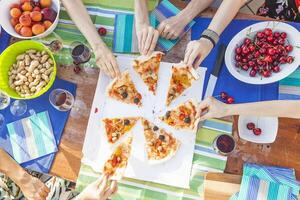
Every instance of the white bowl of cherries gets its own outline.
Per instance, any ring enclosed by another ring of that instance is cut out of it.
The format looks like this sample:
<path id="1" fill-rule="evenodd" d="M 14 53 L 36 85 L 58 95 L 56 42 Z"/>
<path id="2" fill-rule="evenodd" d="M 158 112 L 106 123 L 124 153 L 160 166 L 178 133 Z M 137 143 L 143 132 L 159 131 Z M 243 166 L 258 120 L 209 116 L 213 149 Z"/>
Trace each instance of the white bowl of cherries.
<path id="1" fill-rule="evenodd" d="M 282 22 L 268 21 L 270 22 L 260 22 L 247 27 L 234 36 L 227 47 L 225 55 L 225 63 L 230 73 L 239 80 L 251 84 L 267 84 L 279 81 L 288 76 L 296 70 L 300 64 L 300 35 L 299 31 L 290 25 Z"/>

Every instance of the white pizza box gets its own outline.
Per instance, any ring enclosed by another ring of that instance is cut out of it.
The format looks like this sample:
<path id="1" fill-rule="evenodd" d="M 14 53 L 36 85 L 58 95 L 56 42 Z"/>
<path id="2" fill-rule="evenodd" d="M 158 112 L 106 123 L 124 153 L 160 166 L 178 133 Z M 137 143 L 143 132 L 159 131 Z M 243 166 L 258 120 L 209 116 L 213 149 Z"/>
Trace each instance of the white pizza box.
<path id="1" fill-rule="evenodd" d="M 83 148 L 83 155 L 82 162 L 92 167 L 97 172 L 101 172 L 105 161 L 109 158 L 115 147 L 131 135 L 133 136 L 131 156 L 129 159 L 128 165 L 124 175 L 126 177 L 184 188 L 189 188 L 189 183 L 196 135 L 196 131 L 177 130 L 165 124 L 158 119 L 159 115 L 164 113 L 167 110 L 165 104 L 167 91 L 171 74 L 172 63 L 162 62 L 160 66 L 158 88 L 155 96 L 149 92 L 146 86 L 142 80 L 132 67 L 132 62 L 135 57 L 119 56 L 117 58 L 121 71 L 128 70 L 133 81 L 138 91 L 143 95 L 142 103 L 142 107 L 121 103 L 106 96 L 106 88 L 111 80 L 102 73 L 99 77 L 90 116 Z M 176 155 L 166 162 L 154 165 L 149 163 L 146 158 L 145 141 L 142 124 L 140 120 L 133 128 L 130 133 L 123 137 L 117 144 L 113 145 L 108 144 L 103 125 L 101 121 L 106 117 L 133 117 L 140 116 L 144 117 L 160 127 L 173 134 L 176 138 L 180 140 L 181 145 Z M 191 98 L 197 102 L 201 101 L 204 80 L 206 68 L 198 68 L 197 71 L 200 77 L 185 93 L 171 104 L 168 109 L 173 108 Z"/>

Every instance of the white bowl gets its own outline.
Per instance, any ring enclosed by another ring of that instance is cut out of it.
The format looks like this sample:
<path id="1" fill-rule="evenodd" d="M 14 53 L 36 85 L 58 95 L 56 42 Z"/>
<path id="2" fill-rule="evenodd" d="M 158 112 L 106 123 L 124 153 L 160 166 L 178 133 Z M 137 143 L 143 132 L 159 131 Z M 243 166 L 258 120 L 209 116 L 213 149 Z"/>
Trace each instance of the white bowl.
<path id="1" fill-rule="evenodd" d="M 295 46 L 300 46 L 300 33 L 297 29 L 290 25 L 282 22 L 268 21 L 270 22 L 262 22 L 251 25 L 247 27 L 234 36 L 230 42 L 226 50 L 225 57 L 225 63 L 229 71 L 234 77 L 243 82 L 251 84 L 267 84 L 279 81 L 288 76 L 296 70 L 300 64 L 300 48 L 296 48 Z M 261 31 L 266 28 L 270 28 L 274 31 L 282 32 L 286 32 L 288 36 L 288 40 L 290 44 L 291 44 L 295 47 L 292 52 L 289 53 L 289 55 L 294 57 L 294 62 L 290 64 L 285 64 L 281 65 L 281 71 L 277 73 L 272 73 L 271 77 L 265 78 L 258 75 L 255 77 L 249 77 L 249 71 L 245 71 L 240 69 L 235 66 L 236 61 L 235 60 L 235 48 L 241 45 L 249 32 L 254 35 L 256 32 Z"/>
<path id="2" fill-rule="evenodd" d="M 14 37 L 22 39 L 26 39 L 41 38 L 45 37 L 51 33 L 53 32 L 53 31 L 56 27 L 58 23 L 59 17 L 60 8 L 60 4 L 59 0 L 52 0 L 52 7 L 57 13 L 56 19 L 55 20 L 51 26 L 43 33 L 35 36 L 30 37 L 26 37 L 22 36 L 16 32 L 13 26 L 11 25 L 10 20 L 11 19 L 10 12 L 10 6 L 14 3 L 20 3 L 20 0 L 1 0 L 0 13 L 1 13 L 0 22 L 1 25 L 4 30 L 9 34 Z"/>
<path id="3" fill-rule="evenodd" d="M 239 116 L 238 127 L 239 134 L 240 138 L 241 138 L 248 141 L 256 143 L 273 143 L 275 140 L 277 135 L 278 129 L 278 118 L 274 117 L 265 117 L 245 116 Z M 247 129 L 247 123 L 250 123 L 248 122 L 253 122 L 256 126 L 257 128 L 261 128 L 262 131 L 261 135 L 254 135 L 253 131 Z"/>

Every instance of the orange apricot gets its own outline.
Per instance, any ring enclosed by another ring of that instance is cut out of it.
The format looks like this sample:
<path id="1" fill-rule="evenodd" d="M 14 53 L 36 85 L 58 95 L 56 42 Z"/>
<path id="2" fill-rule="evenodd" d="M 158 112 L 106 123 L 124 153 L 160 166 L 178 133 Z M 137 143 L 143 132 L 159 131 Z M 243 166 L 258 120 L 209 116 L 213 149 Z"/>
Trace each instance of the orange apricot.
<path id="1" fill-rule="evenodd" d="M 11 5 L 10 8 L 11 9 L 16 8 L 20 9 L 21 8 L 19 4 L 17 3 L 15 3 Z"/>
<path id="2" fill-rule="evenodd" d="M 10 21 L 13 27 L 15 27 L 19 22 L 20 21 L 16 18 L 11 18 Z"/>
<path id="3" fill-rule="evenodd" d="M 47 20 L 43 22 L 43 24 L 47 30 L 52 24 L 52 22 L 48 20 Z"/>
<path id="4" fill-rule="evenodd" d="M 32 31 L 30 27 L 27 27 L 25 26 L 21 28 L 20 33 L 22 36 L 27 37 L 31 37 L 32 35 Z"/>
<path id="5" fill-rule="evenodd" d="M 24 4 L 23 2 L 22 9 L 24 11 L 32 11 L 33 8 L 30 2 L 25 2 Z"/>
<path id="6" fill-rule="evenodd" d="M 32 21 L 30 17 L 30 15 L 26 14 L 22 14 L 19 19 L 20 24 L 22 24 L 24 26 L 30 26 Z"/>
<path id="7" fill-rule="evenodd" d="M 34 11 L 30 13 L 30 18 L 31 16 L 32 21 L 38 22 L 42 20 L 42 16 L 41 12 L 37 11 Z"/>
<path id="8" fill-rule="evenodd" d="M 32 32 L 34 35 L 38 35 L 44 32 L 45 32 L 45 28 L 44 25 L 40 24 L 34 24 L 32 27 Z"/>
<path id="9" fill-rule="evenodd" d="M 19 23 L 14 26 L 16 32 L 19 33 L 20 33 L 20 31 L 23 26 Z"/>
<path id="10" fill-rule="evenodd" d="M 11 17 L 15 18 L 19 18 L 20 17 L 22 13 L 20 9 L 18 8 L 12 8 L 10 11 L 10 13 Z"/>
<path id="11" fill-rule="evenodd" d="M 52 0 L 40 0 L 40 2 L 39 2 L 42 8 L 47 8 L 51 7 L 52 3 Z"/>

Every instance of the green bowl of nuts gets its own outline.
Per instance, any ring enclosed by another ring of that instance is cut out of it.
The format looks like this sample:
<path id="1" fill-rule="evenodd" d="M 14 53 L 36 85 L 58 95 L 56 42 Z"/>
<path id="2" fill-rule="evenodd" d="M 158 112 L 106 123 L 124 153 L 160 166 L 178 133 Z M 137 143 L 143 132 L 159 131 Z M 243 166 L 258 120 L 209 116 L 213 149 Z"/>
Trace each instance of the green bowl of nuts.
<path id="1" fill-rule="evenodd" d="M 57 70 L 55 61 L 52 53 L 46 46 L 39 42 L 28 40 L 17 42 L 9 46 L 0 56 L 0 89 L 12 98 L 17 99 L 31 99 L 39 97 L 50 89 L 54 82 L 56 77 L 56 72 Z"/>

